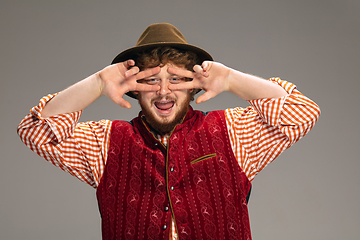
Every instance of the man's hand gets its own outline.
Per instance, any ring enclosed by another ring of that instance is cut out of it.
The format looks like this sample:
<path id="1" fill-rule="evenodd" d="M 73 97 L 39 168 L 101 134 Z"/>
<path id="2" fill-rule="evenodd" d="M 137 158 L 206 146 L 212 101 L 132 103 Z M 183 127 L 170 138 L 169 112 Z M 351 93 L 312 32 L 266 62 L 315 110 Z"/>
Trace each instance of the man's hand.
<path id="1" fill-rule="evenodd" d="M 194 80 L 178 84 L 174 84 L 169 87 L 172 90 L 195 89 L 201 89 L 206 92 L 200 96 L 196 99 L 196 103 L 204 102 L 214 97 L 224 91 L 229 91 L 229 83 L 228 79 L 230 74 L 231 69 L 227 67 L 220 63 L 207 61 L 204 61 L 201 66 L 196 64 L 193 68 L 194 72 L 182 69 L 171 67 L 167 68 L 169 73 L 193 79 Z"/>
<path id="2" fill-rule="evenodd" d="M 192 81 L 170 85 L 170 90 L 195 89 L 201 89 L 207 91 L 197 98 L 196 103 L 204 102 L 212 98 L 225 91 L 229 91 L 241 98 L 245 100 L 252 100 L 264 98 L 277 98 L 285 96 L 288 94 L 283 88 L 278 85 L 264 79 L 232 69 L 220 63 L 208 61 L 204 61 L 201 66 L 196 64 L 193 69 L 194 71 L 190 71 L 172 67 L 167 68 L 169 73 L 193 79 Z"/>
<path id="3" fill-rule="evenodd" d="M 96 73 L 78 82 L 62 91 L 46 104 L 41 113 L 43 117 L 48 117 L 66 113 L 76 112 L 84 109 L 102 95 L 106 95 L 117 104 L 125 108 L 131 108 L 131 104 L 122 98 L 124 94 L 130 91 L 157 91 L 160 86 L 151 86 L 137 83 L 137 80 L 151 76 L 160 72 L 160 68 L 158 67 L 139 72 L 139 68 L 134 66 L 135 63 L 132 59 L 124 62 L 111 65 Z"/>
<path id="4" fill-rule="evenodd" d="M 149 77 L 160 72 L 160 67 L 151 68 L 143 71 L 139 71 L 139 69 L 135 64 L 134 60 L 127 60 L 127 61 L 111 65 L 105 68 L 99 72 L 100 82 L 100 88 L 101 94 L 103 94 L 110 98 L 111 100 L 122 107 L 127 108 L 131 108 L 131 104 L 127 101 L 122 98 L 124 94 L 130 91 L 155 91 L 159 90 L 159 86 L 155 85 L 153 86 L 139 83 L 136 81 L 144 78 Z"/>

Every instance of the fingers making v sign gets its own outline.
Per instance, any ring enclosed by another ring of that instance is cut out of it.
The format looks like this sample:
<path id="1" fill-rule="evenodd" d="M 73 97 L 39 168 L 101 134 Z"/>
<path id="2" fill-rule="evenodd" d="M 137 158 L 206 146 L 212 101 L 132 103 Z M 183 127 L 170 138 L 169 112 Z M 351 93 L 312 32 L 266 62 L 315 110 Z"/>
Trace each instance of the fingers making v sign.
<path id="1" fill-rule="evenodd" d="M 204 102 L 214 97 L 224 91 L 228 91 L 229 89 L 228 77 L 231 69 L 222 64 L 215 62 L 205 61 L 200 65 L 195 65 L 192 72 L 188 70 L 172 67 L 168 67 L 168 72 L 172 74 L 188 78 L 192 78 L 194 80 L 172 85 L 171 84 L 170 89 L 172 90 L 195 89 L 201 89 L 206 92 L 197 98 L 196 103 Z"/>

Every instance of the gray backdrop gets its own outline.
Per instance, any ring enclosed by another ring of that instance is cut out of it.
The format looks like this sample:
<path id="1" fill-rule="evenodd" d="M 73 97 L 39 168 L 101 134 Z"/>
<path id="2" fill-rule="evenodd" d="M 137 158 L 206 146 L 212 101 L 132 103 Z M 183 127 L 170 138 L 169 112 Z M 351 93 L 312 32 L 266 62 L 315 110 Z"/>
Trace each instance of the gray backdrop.
<path id="1" fill-rule="evenodd" d="M 200 46 L 210 52 L 216 60 L 230 67 L 267 78 L 277 76 L 296 84 L 300 90 L 320 105 L 322 114 L 318 123 L 309 135 L 283 154 L 255 178 L 249 206 L 253 239 L 359 239 L 360 233 L 360 178 L 358 174 L 360 163 L 358 154 L 359 114 L 358 100 L 360 67 L 360 0 L 312 0 L 292 1 L 286 0 L 180 1 L 111 1 L 77 0 L 50 1 L 2 0 L 0 11 L 1 114 L 0 209 L 0 239 L 101 239 L 100 221 L 94 189 L 58 169 L 36 155 L 21 143 L 16 133 L 16 126 L 43 95 L 59 91 L 106 66 L 118 52 L 133 46 L 141 33 L 149 24 L 157 22 L 170 22 L 180 29 L 190 43 Z M 130 101 L 134 107 L 130 110 L 121 109 L 106 98 L 101 98 L 86 110 L 81 120 L 119 119 L 130 120 L 140 110 L 135 101 Z M 249 105 L 226 92 L 208 102 L 199 105 L 193 104 L 196 109 L 206 110 Z"/>

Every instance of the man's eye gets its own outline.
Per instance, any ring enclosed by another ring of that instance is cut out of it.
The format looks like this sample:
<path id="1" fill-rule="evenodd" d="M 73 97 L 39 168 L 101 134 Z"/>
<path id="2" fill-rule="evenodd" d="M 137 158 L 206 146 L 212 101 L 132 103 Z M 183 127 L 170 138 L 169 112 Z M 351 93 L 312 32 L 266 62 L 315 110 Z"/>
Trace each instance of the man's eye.
<path id="1" fill-rule="evenodd" d="M 160 81 L 158 79 L 154 78 L 150 79 L 146 79 L 145 82 L 150 85 L 154 85 L 158 83 Z"/>
<path id="2" fill-rule="evenodd" d="M 169 81 L 170 83 L 175 84 L 180 83 L 183 79 L 184 78 L 174 77 L 172 78 L 170 78 Z"/>

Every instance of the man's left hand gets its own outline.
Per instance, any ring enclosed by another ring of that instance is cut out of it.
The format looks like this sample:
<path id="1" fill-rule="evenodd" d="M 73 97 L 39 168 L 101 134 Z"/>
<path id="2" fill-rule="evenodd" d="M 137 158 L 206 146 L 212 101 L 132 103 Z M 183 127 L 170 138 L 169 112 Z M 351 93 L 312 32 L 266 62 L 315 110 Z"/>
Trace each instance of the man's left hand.
<path id="1" fill-rule="evenodd" d="M 214 97 L 222 92 L 229 90 L 229 84 L 228 79 L 231 69 L 220 63 L 208 61 L 204 61 L 201 65 L 195 65 L 193 69 L 194 72 L 187 70 L 173 67 L 169 67 L 168 70 L 169 73 L 188 78 L 192 78 L 194 80 L 190 81 L 171 85 L 168 87 L 172 90 L 197 89 L 201 89 L 206 92 L 200 96 L 196 99 L 196 103 L 204 102 Z"/>

